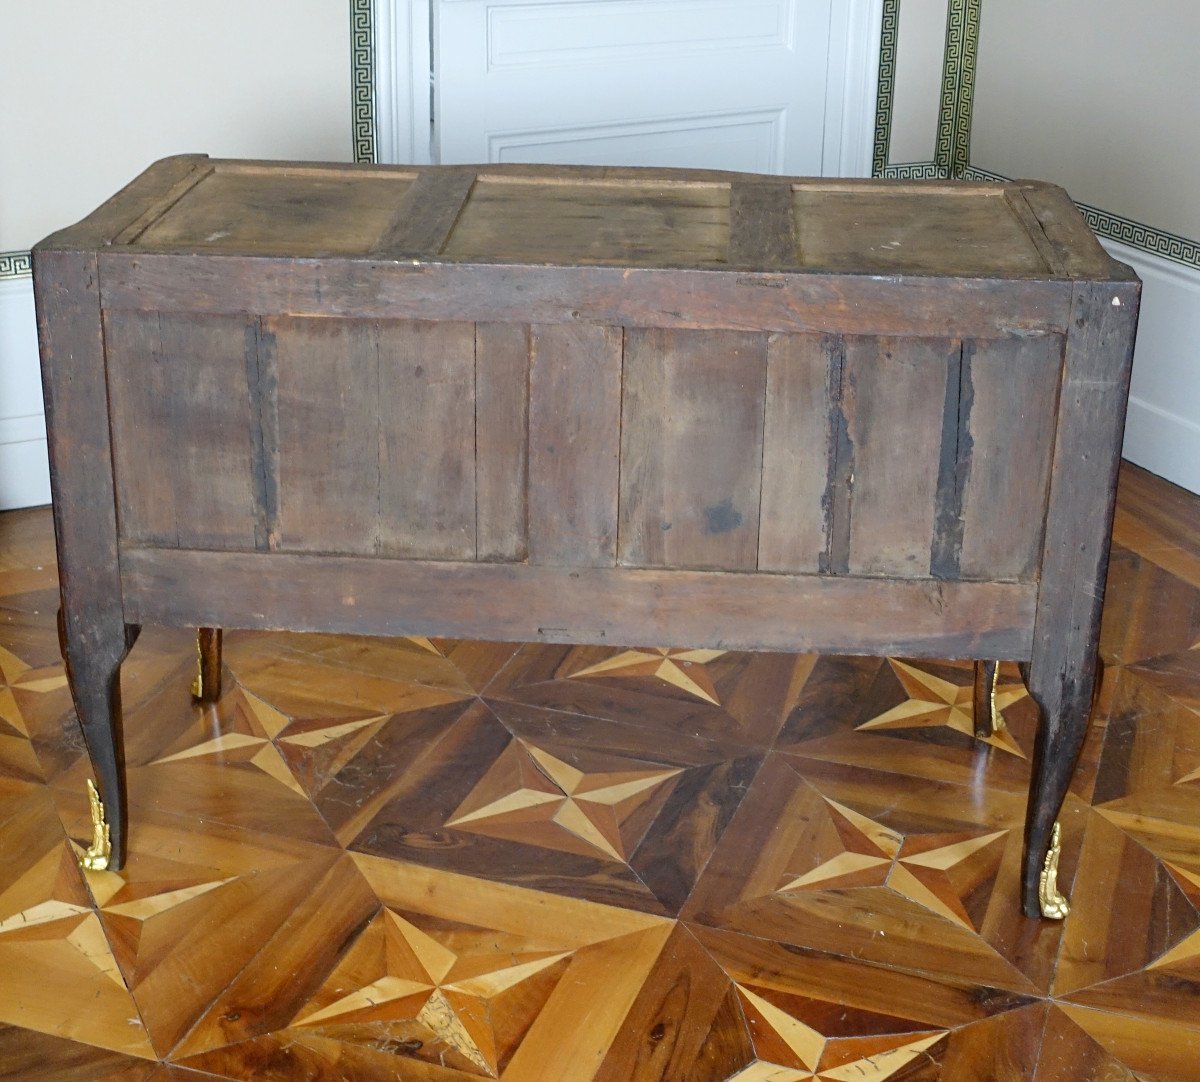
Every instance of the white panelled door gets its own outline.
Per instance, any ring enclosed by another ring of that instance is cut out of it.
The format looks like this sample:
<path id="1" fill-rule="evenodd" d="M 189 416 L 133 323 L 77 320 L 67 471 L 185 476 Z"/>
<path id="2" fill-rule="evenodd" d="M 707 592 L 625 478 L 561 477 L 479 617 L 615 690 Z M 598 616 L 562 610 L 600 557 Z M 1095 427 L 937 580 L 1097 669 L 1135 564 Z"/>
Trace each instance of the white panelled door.
<path id="1" fill-rule="evenodd" d="M 851 10 L 861 6 L 869 17 L 877 4 L 862 0 L 433 0 L 435 159 L 448 163 L 517 162 L 682 166 L 812 175 L 862 171 L 842 145 L 843 118 L 874 108 L 872 84 L 867 106 L 862 66 L 846 61 L 854 30 Z"/>

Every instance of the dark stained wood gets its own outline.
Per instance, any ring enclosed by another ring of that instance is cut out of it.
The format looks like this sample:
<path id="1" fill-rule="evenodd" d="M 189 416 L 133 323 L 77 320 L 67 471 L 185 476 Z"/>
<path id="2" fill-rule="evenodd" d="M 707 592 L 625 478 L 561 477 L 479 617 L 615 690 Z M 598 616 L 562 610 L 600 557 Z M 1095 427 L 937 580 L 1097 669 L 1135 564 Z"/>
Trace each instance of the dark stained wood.
<path id="1" fill-rule="evenodd" d="M 250 423 L 255 525 L 255 545 L 258 550 L 276 550 L 280 543 L 278 368 L 277 345 L 274 333 L 259 318 L 245 327 L 245 367 L 251 414 Z"/>
<path id="2" fill-rule="evenodd" d="M 251 438 L 255 429 L 248 375 L 253 379 L 257 369 L 255 331 L 244 319 L 163 314 L 107 313 L 104 332 L 109 353 L 108 384 L 114 437 L 113 454 L 121 535 L 128 539 L 189 547 L 254 548 L 256 541 L 266 547 L 265 517 L 256 497 L 256 451 Z"/>
<path id="3" fill-rule="evenodd" d="M 396 258 L 411 257 L 435 257 L 442 251 L 470 194 L 476 178 L 475 167 L 452 167 L 448 169 L 422 171 L 405 193 L 386 232 L 371 249 L 373 255 Z"/>
<path id="4" fill-rule="evenodd" d="M 529 423 L 529 557 L 533 563 L 549 566 L 612 566 L 616 557 L 622 337 L 617 327 L 536 325 L 530 330 Z"/>
<path id="5" fill-rule="evenodd" d="M 959 356 L 959 343 L 945 340 L 849 338 L 841 389 L 853 472 L 848 479 L 850 491 L 849 573 L 923 578 L 929 575 L 934 528 L 947 379 Z"/>
<path id="6" fill-rule="evenodd" d="M 938 578 L 955 579 L 959 577 L 964 523 L 963 504 L 972 461 L 972 444 L 968 427 L 975 397 L 970 378 L 969 360 L 960 344 L 957 354 L 949 358 L 944 390 L 944 404 L 942 413 L 934 510 L 933 534 L 929 562 L 930 573 Z"/>
<path id="7" fill-rule="evenodd" d="M 528 422 L 530 331 L 524 324 L 480 324 L 476 325 L 475 448 L 477 519 L 477 553 L 479 560 L 524 560 L 528 551 Z"/>
<path id="8" fill-rule="evenodd" d="M 1070 284 L 1060 281 L 955 278 L 935 275 L 899 276 L 883 289 L 872 277 L 843 274 L 762 272 L 752 273 L 643 267 L 507 265 L 482 263 L 414 263 L 332 258 L 289 263 L 243 257 L 143 253 L 125 249 L 102 252 L 102 301 L 106 308 L 232 313 L 252 311 L 378 319 L 512 321 L 516 312 L 529 323 L 591 322 L 626 326 L 893 335 L 1000 337 L 1029 332 L 1060 333 L 1066 329 L 1070 302 Z"/>
<path id="9" fill-rule="evenodd" d="M 796 248 L 792 187 L 787 181 L 734 181 L 730 191 L 730 236 L 728 261 L 731 265 L 773 269 L 786 267 L 794 264 Z"/>
<path id="10" fill-rule="evenodd" d="M 104 346 L 95 255 L 34 250 L 35 298 L 41 350 L 61 600 L 59 631 L 73 699 L 109 823 L 112 848 L 111 867 L 120 870 L 126 855 L 127 798 L 121 725 L 119 669 L 131 639 L 123 609 L 109 423 L 105 386 Z"/>
<path id="11" fill-rule="evenodd" d="M 1100 625 L 1124 417 L 1141 283 L 1078 283 L 1072 317 L 1077 329 L 1067 342 L 1047 518 L 1033 650 L 1027 673 L 1028 690 L 1043 712 L 1034 751 L 1030 811 L 1026 826 L 1022 908 L 1030 916 L 1038 915 L 1038 877 L 1053 826 L 1086 733 L 1095 684 Z"/>
<path id="12" fill-rule="evenodd" d="M 200 701 L 209 703 L 218 701 L 221 695 L 222 643 L 223 633 L 221 628 L 201 627 L 197 631 L 198 671 L 195 697 Z"/>
<path id="13" fill-rule="evenodd" d="M 961 375 L 961 423 L 958 455 L 962 528 L 957 571 L 965 579 L 1033 579 L 1040 562 L 1044 518 L 1056 422 L 1062 363 L 1062 340 L 1056 337 L 965 343 Z"/>
<path id="14" fill-rule="evenodd" d="M 834 338 L 806 335 L 771 335 L 768 341 L 768 354 L 758 562 L 759 570 L 810 573 L 828 569 L 834 509 L 828 491 L 835 469 L 838 429 L 835 414 L 840 388 L 840 342 Z"/>
<path id="15" fill-rule="evenodd" d="M 1036 590 L 1027 584 L 954 583 L 839 577 L 484 564 L 271 554 L 234 554 L 131 547 L 122 553 L 123 585 L 131 620 L 176 625 L 189 612 L 201 623 L 227 627 L 275 627 L 393 635 L 416 634 L 455 638 L 490 637 L 498 640 L 626 644 L 647 641 L 712 648 L 812 650 L 942 657 L 1026 657 Z"/>
<path id="16" fill-rule="evenodd" d="M 621 474 L 619 563 L 625 566 L 754 571 L 758 561 L 759 502 L 763 457 L 763 417 L 768 346 L 764 335 L 657 330 L 631 330 L 626 333 L 621 431 Z"/>

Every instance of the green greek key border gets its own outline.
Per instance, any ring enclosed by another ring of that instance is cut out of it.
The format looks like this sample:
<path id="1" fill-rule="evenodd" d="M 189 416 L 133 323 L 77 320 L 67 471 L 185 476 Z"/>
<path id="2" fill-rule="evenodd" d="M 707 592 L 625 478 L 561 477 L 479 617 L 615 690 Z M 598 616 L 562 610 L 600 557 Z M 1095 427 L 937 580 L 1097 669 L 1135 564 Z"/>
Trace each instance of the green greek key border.
<path id="1" fill-rule="evenodd" d="M 970 144 L 979 37 L 981 0 L 949 0 L 939 115 L 934 159 L 949 178 L 960 178 L 970 163 Z"/>
<path id="2" fill-rule="evenodd" d="M 352 130 L 354 162 L 377 162 L 377 124 L 374 91 L 375 52 L 376 48 L 372 0 L 349 0 L 351 45 Z M 29 277 L 32 272 L 30 251 L 17 251 L 0 252 L 0 281 Z"/>
<path id="3" fill-rule="evenodd" d="M 375 52 L 376 48 L 372 0 L 350 0 L 351 58 L 351 73 L 354 161 L 372 163 L 377 162 L 377 130 L 374 91 Z"/>
<path id="4" fill-rule="evenodd" d="M 943 180 L 947 179 L 945 172 L 938 163 L 932 161 L 910 163 L 892 164 L 885 166 L 879 176 L 887 179 L 906 180 Z"/>
<path id="5" fill-rule="evenodd" d="M 28 277 L 32 272 L 31 267 L 31 253 L 27 251 L 17 251 L 0 252 L 0 280 Z"/>
<path id="6" fill-rule="evenodd" d="M 894 106 L 895 73 L 898 48 L 898 32 L 900 0 L 883 0 L 875 131 L 874 138 L 872 175 L 877 177 L 884 176 L 888 165 Z"/>

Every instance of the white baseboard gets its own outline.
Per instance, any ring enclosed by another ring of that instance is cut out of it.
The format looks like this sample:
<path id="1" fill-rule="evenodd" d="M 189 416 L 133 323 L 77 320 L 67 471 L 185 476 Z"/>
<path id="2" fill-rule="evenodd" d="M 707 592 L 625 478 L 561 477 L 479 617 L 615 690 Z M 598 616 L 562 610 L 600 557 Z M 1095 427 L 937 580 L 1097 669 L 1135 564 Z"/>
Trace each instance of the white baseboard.
<path id="1" fill-rule="evenodd" d="M 1138 398 L 1130 397 L 1123 457 L 1193 492 L 1200 493 L 1200 425 Z"/>
<path id="2" fill-rule="evenodd" d="M 1191 491 L 1200 494 L 1200 271 L 1116 242 L 1105 241 L 1105 246 L 1114 257 L 1131 265 L 1143 279 L 1143 294 L 1124 447 L 1125 458 Z"/>
<path id="3" fill-rule="evenodd" d="M 0 280 L 0 510 L 42 505 L 51 501 L 32 286 L 32 278 L 26 277 Z"/>

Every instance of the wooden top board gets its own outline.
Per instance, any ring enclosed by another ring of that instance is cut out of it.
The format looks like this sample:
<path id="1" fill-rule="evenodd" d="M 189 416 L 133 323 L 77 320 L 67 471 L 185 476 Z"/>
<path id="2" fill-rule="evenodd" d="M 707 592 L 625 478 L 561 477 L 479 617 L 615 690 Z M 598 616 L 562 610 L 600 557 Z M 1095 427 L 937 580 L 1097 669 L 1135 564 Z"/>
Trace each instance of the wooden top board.
<path id="1" fill-rule="evenodd" d="M 397 167 L 217 160 L 194 154 L 161 160 L 82 222 L 47 239 L 38 248 L 103 248 L 128 251 L 288 257 L 352 257 L 409 262 L 656 268 L 1022 279 L 1120 278 L 1129 273 L 1108 257 L 1062 189 L 1034 182 L 994 183 L 804 179 L 692 170 L 543 166 Z"/>

